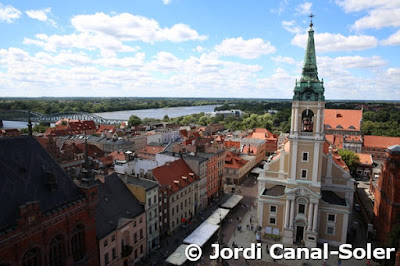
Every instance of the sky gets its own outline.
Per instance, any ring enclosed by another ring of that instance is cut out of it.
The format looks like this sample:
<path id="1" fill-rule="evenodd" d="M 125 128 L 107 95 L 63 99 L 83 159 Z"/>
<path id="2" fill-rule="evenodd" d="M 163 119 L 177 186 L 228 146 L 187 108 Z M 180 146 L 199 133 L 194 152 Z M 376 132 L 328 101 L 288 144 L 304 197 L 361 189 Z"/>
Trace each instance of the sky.
<path id="1" fill-rule="evenodd" d="M 329 0 L 325 1 L 265 0 L 165 0 L 93 1 L 89 0 L 47 1 L 0 1 L 0 97 L 82 96 L 121 97 L 211 97 L 234 98 L 292 98 L 296 79 L 300 78 L 311 12 L 315 15 L 313 19 L 319 78 L 324 80 L 326 100 L 400 100 L 400 0 Z"/>

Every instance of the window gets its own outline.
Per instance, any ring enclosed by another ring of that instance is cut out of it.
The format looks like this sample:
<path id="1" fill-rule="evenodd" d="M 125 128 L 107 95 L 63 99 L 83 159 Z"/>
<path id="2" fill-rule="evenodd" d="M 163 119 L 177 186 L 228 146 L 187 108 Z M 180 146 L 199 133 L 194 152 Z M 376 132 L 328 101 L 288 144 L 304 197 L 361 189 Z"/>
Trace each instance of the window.
<path id="1" fill-rule="evenodd" d="M 329 225 L 326 229 L 326 234 L 329 235 L 334 235 L 335 233 L 335 228 L 330 226 Z"/>
<path id="2" fill-rule="evenodd" d="M 303 152 L 302 155 L 302 162 L 308 162 L 308 158 L 309 154 L 308 152 Z"/>
<path id="3" fill-rule="evenodd" d="M 153 201 L 156 202 L 157 198 L 157 196 L 155 194 Z"/>
<path id="4" fill-rule="evenodd" d="M 116 257 L 116 250 L 114 247 L 112 250 L 112 258 L 115 259 Z"/>
<path id="5" fill-rule="evenodd" d="M 274 217 L 270 217 L 269 220 L 269 224 L 274 225 L 276 224 L 276 218 Z"/>
<path id="6" fill-rule="evenodd" d="M 143 229 L 140 229 L 140 239 L 143 239 Z"/>
<path id="7" fill-rule="evenodd" d="M 335 222 L 336 218 L 336 215 L 334 214 L 328 214 L 328 221 L 331 222 Z"/>
<path id="8" fill-rule="evenodd" d="M 277 211 L 277 206 L 270 206 L 270 213 L 276 213 Z"/>
<path id="9" fill-rule="evenodd" d="M 307 174 L 308 170 L 306 169 L 302 169 L 301 172 L 301 177 L 302 179 L 306 179 L 307 178 Z"/>
<path id="10" fill-rule="evenodd" d="M 75 262 L 79 261 L 83 259 L 85 254 L 85 247 L 84 242 L 85 244 L 84 233 L 84 229 L 83 225 L 78 225 L 73 228 L 72 232 L 71 245 L 73 260 Z"/>
<path id="11" fill-rule="evenodd" d="M 134 220 L 134 227 L 138 226 L 137 225 L 137 222 L 138 221 Z"/>
<path id="12" fill-rule="evenodd" d="M 59 235 L 55 237 L 50 241 L 49 264 L 51 265 L 58 266 L 64 265 L 65 264 L 64 259 L 64 247 L 63 238 L 61 235 Z"/>
<path id="13" fill-rule="evenodd" d="M 115 241 L 115 235 L 112 235 L 111 240 L 112 242 Z"/>
<path id="14" fill-rule="evenodd" d="M 302 124 L 301 131 L 304 132 L 313 132 L 313 129 L 314 115 L 312 111 L 308 109 L 307 109 L 302 112 Z M 307 93 L 306 95 L 308 99 L 311 95 L 309 97 Z"/>
<path id="15" fill-rule="evenodd" d="M 157 221 L 154 225 L 155 232 L 156 230 L 157 232 L 158 227 L 157 229 Z"/>
<path id="16" fill-rule="evenodd" d="M 25 266 L 37 266 L 41 265 L 41 256 L 39 248 L 35 248 L 31 249 L 25 253 L 22 259 L 22 265 Z"/>
<path id="17" fill-rule="evenodd" d="M 298 213 L 301 214 L 305 214 L 305 204 L 299 204 L 298 208 L 299 207 Z"/>
<path id="18" fill-rule="evenodd" d="M 152 234 L 152 228 L 153 227 L 149 226 L 149 234 Z"/>
<path id="19" fill-rule="evenodd" d="M 148 206 L 151 206 L 151 198 L 149 198 L 148 201 Z"/>
<path id="20" fill-rule="evenodd" d="M 134 256 L 135 259 L 137 259 L 138 255 L 137 249 L 135 249 Z"/>
<path id="21" fill-rule="evenodd" d="M 141 245 L 140 248 L 140 254 L 143 254 L 143 245 Z"/>
<path id="22" fill-rule="evenodd" d="M 137 243 L 137 233 L 134 233 L 134 243 Z"/>
<path id="23" fill-rule="evenodd" d="M 142 223 L 142 217 L 139 218 L 139 223 Z"/>
<path id="24" fill-rule="evenodd" d="M 109 262 L 109 257 L 107 252 L 104 256 L 105 265 L 106 264 L 110 263 Z"/>
<path id="25" fill-rule="evenodd" d="M 106 247 L 108 244 L 108 240 L 104 240 L 103 245 L 104 243 L 104 247 Z"/>
<path id="26" fill-rule="evenodd" d="M 174 208 L 172 208 L 172 215 L 174 215 Z"/>

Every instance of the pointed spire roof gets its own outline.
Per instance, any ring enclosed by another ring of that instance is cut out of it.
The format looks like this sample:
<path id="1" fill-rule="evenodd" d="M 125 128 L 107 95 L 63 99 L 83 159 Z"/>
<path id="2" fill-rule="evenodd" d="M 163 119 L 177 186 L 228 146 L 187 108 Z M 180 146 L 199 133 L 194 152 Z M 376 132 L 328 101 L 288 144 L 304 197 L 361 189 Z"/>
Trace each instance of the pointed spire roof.
<path id="1" fill-rule="evenodd" d="M 310 80 L 311 81 L 319 81 L 318 78 L 317 66 L 315 48 L 314 39 L 314 35 L 313 24 L 311 20 L 309 31 L 308 29 L 308 34 L 307 47 L 305 52 L 304 63 L 302 73 L 302 77 L 301 79 L 306 81 Z"/>
<path id="2" fill-rule="evenodd" d="M 308 101 L 325 101 L 324 92 L 323 79 L 321 82 L 318 77 L 317 67 L 315 46 L 314 39 L 314 34 L 312 18 L 315 15 L 311 14 L 310 17 L 311 18 L 310 27 L 308 31 L 308 37 L 304 60 L 303 69 L 301 78 L 299 82 L 296 79 L 296 85 L 294 91 L 294 95 L 293 100 Z"/>

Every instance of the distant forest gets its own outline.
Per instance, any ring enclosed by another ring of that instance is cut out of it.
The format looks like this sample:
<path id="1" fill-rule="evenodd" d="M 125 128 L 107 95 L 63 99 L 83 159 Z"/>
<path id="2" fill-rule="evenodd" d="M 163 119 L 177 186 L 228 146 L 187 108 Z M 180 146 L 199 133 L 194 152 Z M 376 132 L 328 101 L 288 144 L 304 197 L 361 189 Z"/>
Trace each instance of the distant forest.
<path id="1" fill-rule="evenodd" d="M 225 110 L 238 109 L 244 111 L 245 115 L 240 118 L 218 116 L 214 118 L 207 117 L 203 113 L 173 118 L 164 117 L 163 121 L 176 122 L 174 123 L 187 124 L 194 123 L 204 125 L 211 123 L 223 123 L 227 129 L 238 130 L 251 129 L 257 127 L 265 127 L 276 133 L 289 131 L 290 127 L 291 103 L 289 99 L 285 100 L 263 99 L 240 99 L 186 98 L 0 98 L 0 110 L 30 110 L 46 114 L 56 113 L 69 111 L 86 112 L 103 112 L 144 109 L 163 108 L 185 106 L 215 105 L 219 105 L 215 110 Z M 327 101 L 326 106 L 327 109 L 364 109 L 362 129 L 364 134 L 369 135 L 375 135 L 400 137 L 400 102 L 360 101 Z M 144 119 L 143 122 L 160 121 L 156 119 Z"/>

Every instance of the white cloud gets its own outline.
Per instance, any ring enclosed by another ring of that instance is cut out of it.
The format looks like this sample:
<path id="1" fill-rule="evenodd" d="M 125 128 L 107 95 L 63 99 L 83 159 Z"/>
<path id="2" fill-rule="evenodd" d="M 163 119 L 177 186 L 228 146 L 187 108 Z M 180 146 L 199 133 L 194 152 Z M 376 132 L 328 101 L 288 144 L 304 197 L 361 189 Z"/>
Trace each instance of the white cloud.
<path id="1" fill-rule="evenodd" d="M 399 1 L 389 0 L 376 0 L 372 1 L 358 0 L 336 0 L 335 2 L 347 12 L 354 12 L 371 9 L 374 8 L 393 8 L 400 7 L 400 3 Z"/>
<path id="2" fill-rule="evenodd" d="M 46 9 L 36 10 L 29 10 L 25 12 L 30 18 L 36 19 L 43 22 L 47 20 L 48 18 L 47 14 L 51 12 L 51 8 L 44 8 Z"/>
<path id="3" fill-rule="evenodd" d="M 25 38 L 23 42 L 25 44 L 32 44 L 40 46 L 49 51 L 55 51 L 60 48 L 65 49 L 75 48 L 92 50 L 99 49 L 103 51 L 107 50 L 108 51 L 131 52 L 135 51 L 139 49 L 138 47 L 133 47 L 122 44 L 122 42 L 115 38 L 111 36 L 99 34 L 92 34 L 86 33 L 74 34 L 76 33 L 69 35 L 53 35 L 39 34 L 35 35 L 35 39 Z"/>
<path id="4" fill-rule="evenodd" d="M 260 38 L 256 38 L 247 40 L 243 40 L 241 36 L 238 38 L 232 38 L 223 40 L 221 44 L 218 45 L 214 48 L 217 53 L 224 56 L 235 56 L 246 59 L 254 59 L 264 55 L 270 54 L 276 52 L 276 48 L 271 45 L 269 41 L 265 42 Z"/>
<path id="5" fill-rule="evenodd" d="M 285 10 L 288 3 L 288 0 L 282 0 L 280 1 L 279 2 L 279 7 L 271 9 L 270 8 L 270 12 L 274 14 L 281 15 Z"/>
<path id="6" fill-rule="evenodd" d="M 381 44 L 384 45 L 400 45 L 400 30 L 399 30 L 393 34 L 386 39 L 381 41 Z"/>
<path id="7" fill-rule="evenodd" d="M 315 40 L 316 50 L 319 52 L 345 51 L 349 51 L 369 49 L 377 46 L 378 40 L 374 36 L 362 35 L 357 35 L 343 36 L 342 34 L 322 33 L 316 33 L 315 36 Z M 306 34 L 298 34 L 294 36 L 291 42 L 292 44 L 300 47 L 305 48 L 306 46 L 308 35 Z"/>
<path id="8" fill-rule="evenodd" d="M 400 1 L 386 0 L 365 1 L 363 0 L 336 0 L 336 3 L 341 7 L 348 13 L 353 12 L 363 11 L 367 11 L 367 15 L 362 17 L 356 21 L 352 27 L 357 30 L 371 28 L 379 29 L 383 27 L 395 27 L 400 26 L 400 23 L 398 18 L 400 15 Z"/>
<path id="9" fill-rule="evenodd" d="M 369 57 L 355 56 L 343 56 L 341 57 L 334 57 L 336 58 L 328 57 L 318 57 L 317 62 L 318 60 L 318 66 L 323 69 L 326 68 L 328 72 L 330 69 L 334 68 L 349 69 L 374 69 L 382 67 L 386 65 L 386 61 L 381 58 L 382 57 L 376 56 Z"/>
<path id="10" fill-rule="evenodd" d="M 296 7 L 296 13 L 300 14 L 301 15 L 309 14 L 311 13 L 312 3 L 308 2 L 304 2 L 306 3 L 301 4 Z"/>
<path id="11" fill-rule="evenodd" d="M 271 61 L 272 60 L 278 63 L 283 63 L 291 65 L 298 65 L 302 63 L 298 61 L 297 62 L 294 58 L 290 57 L 276 56 L 275 57 L 271 57 Z"/>
<path id="12" fill-rule="evenodd" d="M 295 34 L 299 34 L 305 32 L 305 29 L 304 29 L 300 27 L 295 25 L 296 21 L 292 20 L 293 21 L 283 21 L 281 22 L 284 29 L 291 33 Z"/>
<path id="13" fill-rule="evenodd" d="M 396 27 L 400 26 L 400 8 L 395 8 L 391 9 L 387 8 L 380 8 L 369 11 L 368 15 L 361 18 L 356 21 L 353 26 L 356 29 L 361 29 L 372 28 L 379 29 L 383 27 Z"/>
<path id="14" fill-rule="evenodd" d="M 22 12 L 10 5 L 4 6 L 4 5 L 0 3 L 0 22 L 2 22 L 13 23 L 16 19 L 20 18 Z"/>
<path id="15" fill-rule="evenodd" d="M 181 23 L 173 25 L 171 28 L 161 28 L 157 21 L 142 16 L 138 16 L 128 13 L 124 13 L 112 16 L 102 13 L 97 13 L 93 15 L 78 15 L 72 18 L 71 22 L 75 29 L 82 33 L 108 35 L 123 41 L 141 41 L 151 43 L 162 41 L 180 42 L 192 40 L 203 40 L 207 39 L 207 36 L 201 35 L 187 25 Z"/>

